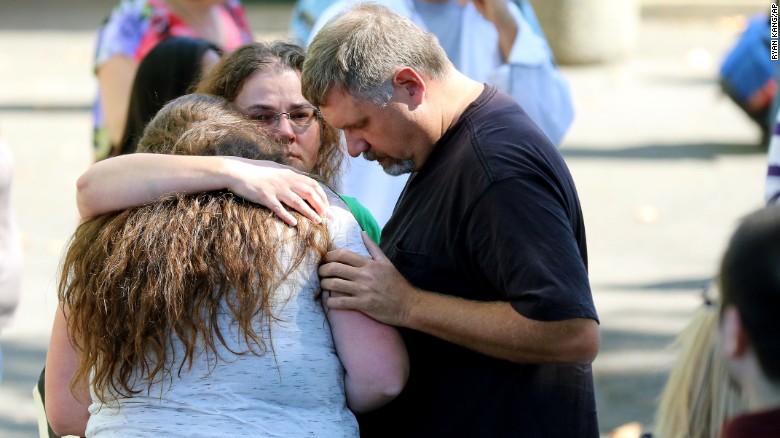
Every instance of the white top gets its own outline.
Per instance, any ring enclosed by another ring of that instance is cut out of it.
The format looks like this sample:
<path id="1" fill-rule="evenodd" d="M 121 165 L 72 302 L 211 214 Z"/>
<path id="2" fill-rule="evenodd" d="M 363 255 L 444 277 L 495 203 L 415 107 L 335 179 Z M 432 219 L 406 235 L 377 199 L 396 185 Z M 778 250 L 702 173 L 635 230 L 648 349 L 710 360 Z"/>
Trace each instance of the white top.
<path id="1" fill-rule="evenodd" d="M 355 417 L 347 407 L 344 386 L 344 370 L 337 356 L 328 323 L 320 302 L 314 299 L 319 290 L 318 261 L 311 257 L 303 263 L 279 289 L 275 298 L 276 314 L 282 319 L 271 327 L 275 353 L 234 355 L 217 341 L 216 346 L 221 359 L 198 355 L 191 371 L 156 385 L 132 398 L 119 400 L 120 408 L 100 404 L 94 394 L 86 436 L 110 437 L 147 436 L 186 437 L 244 436 L 259 437 L 358 437 L 358 427 Z M 360 227 L 342 200 L 327 189 L 330 205 L 328 224 L 334 248 L 344 248 L 368 256 L 360 234 Z M 233 324 L 232 316 L 227 309 L 219 324 L 231 348 L 238 351 L 247 351 L 242 336 Z M 181 358 L 181 345 L 174 340 L 176 357 Z"/>

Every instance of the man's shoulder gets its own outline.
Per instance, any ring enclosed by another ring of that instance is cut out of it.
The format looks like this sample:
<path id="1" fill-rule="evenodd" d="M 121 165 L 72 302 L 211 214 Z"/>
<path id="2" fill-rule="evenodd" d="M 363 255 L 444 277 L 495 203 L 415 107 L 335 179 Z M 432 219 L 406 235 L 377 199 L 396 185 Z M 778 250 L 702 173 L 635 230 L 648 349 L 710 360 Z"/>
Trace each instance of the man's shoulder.
<path id="1" fill-rule="evenodd" d="M 510 98 L 503 98 L 497 94 L 495 98 L 477 111 L 470 117 L 468 125 L 471 147 L 482 165 L 492 169 L 491 173 L 507 171 L 512 172 L 529 170 L 558 159 L 559 153 L 555 147 L 546 136 L 518 105 Z"/>
<path id="2" fill-rule="evenodd" d="M 502 151 L 507 145 L 549 145 L 554 147 L 551 142 L 516 101 L 510 96 L 489 85 L 485 85 L 485 90 L 465 111 L 462 118 L 463 125 L 467 127 L 474 141 L 486 148 L 491 146 Z"/>
<path id="3" fill-rule="evenodd" d="M 538 141 L 550 142 L 519 104 L 510 96 L 494 88 L 492 93 L 486 96 L 481 100 L 475 101 L 475 109 L 467 116 L 475 128 L 480 130 L 482 135 L 486 132 L 495 134 L 512 133 L 523 133 Z"/>

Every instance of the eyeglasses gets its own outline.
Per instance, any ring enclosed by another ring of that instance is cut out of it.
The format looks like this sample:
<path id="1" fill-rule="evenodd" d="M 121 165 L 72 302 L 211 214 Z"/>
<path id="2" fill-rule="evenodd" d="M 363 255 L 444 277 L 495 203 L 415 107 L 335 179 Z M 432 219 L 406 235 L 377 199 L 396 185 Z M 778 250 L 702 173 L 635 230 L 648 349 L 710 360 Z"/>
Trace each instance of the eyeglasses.
<path id="1" fill-rule="evenodd" d="M 305 127 L 311 124 L 319 114 L 319 110 L 311 106 L 297 108 L 288 112 L 276 112 L 272 110 L 261 110 L 256 112 L 252 115 L 252 119 L 256 121 L 264 127 L 274 127 L 278 125 L 282 116 L 287 116 L 288 121 L 292 124 L 299 127 Z"/>

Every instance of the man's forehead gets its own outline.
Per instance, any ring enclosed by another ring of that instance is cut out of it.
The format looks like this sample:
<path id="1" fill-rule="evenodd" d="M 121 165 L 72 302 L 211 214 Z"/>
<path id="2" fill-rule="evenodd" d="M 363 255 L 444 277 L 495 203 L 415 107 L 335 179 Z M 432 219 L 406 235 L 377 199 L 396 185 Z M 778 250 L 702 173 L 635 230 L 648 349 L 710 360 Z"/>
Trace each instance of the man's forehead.
<path id="1" fill-rule="evenodd" d="M 324 101 L 320 108 L 322 115 L 328 123 L 349 124 L 352 119 L 356 119 L 358 115 L 357 109 L 359 101 L 341 88 L 335 88 L 328 92 Z"/>
<path id="2" fill-rule="evenodd" d="M 322 107 L 341 107 L 346 105 L 353 106 L 356 102 L 352 95 L 346 91 L 343 87 L 333 87 L 328 92 L 325 97 Z"/>

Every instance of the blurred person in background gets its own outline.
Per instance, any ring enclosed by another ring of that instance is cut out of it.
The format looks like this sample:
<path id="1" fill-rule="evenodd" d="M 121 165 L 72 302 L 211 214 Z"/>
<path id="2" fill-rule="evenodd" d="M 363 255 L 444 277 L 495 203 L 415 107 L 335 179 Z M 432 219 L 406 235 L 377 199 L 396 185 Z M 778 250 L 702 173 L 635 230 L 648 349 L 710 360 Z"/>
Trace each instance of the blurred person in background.
<path id="1" fill-rule="evenodd" d="M 725 422 L 746 410 L 747 401 L 729 374 L 727 365 L 723 358 L 723 351 L 718 339 L 718 327 L 720 304 L 716 285 L 712 284 L 703 291 L 703 304 L 697 308 L 688 324 L 673 342 L 672 346 L 678 353 L 660 397 L 651 433 L 642 433 L 642 425 L 637 422 L 629 423 L 616 429 L 609 434 L 609 438 L 684 438 L 688 437 L 709 438 L 719 438 Z"/>
<path id="2" fill-rule="evenodd" d="M 0 330 L 9 325 L 20 298 L 20 287 L 23 261 L 22 254 L 20 233 L 16 223 L 16 218 L 12 203 L 12 187 L 14 163 L 10 149 L 0 136 Z M 3 373 L 3 366 L 2 349 L 0 349 L 0 381 L 2 381 Z"/>
<path id="3" fill-rule="evenodd" d="M 780 205 L 771 205 L 746 216 L 731 237 L 720 266 L 719 284 L 722 296 L 719 338 L 728 369 L 747 401 L 747 408 L 745 413 L 730 420 L 724 425 L 721 438 L 774 438 L 780 434 L 780 344 L 780 269 Z"/>
<path id="4" fill-rule="evenodd" d="M 229 51 L 253 40 L 253 35 L 246 19 L 245 12 L 240 0 L 122 0 L 113 10 L 98 30 L 95 54 L 94 69 L 98 82 L 98 93 L 93 109 L 95 160 L 104 159 L 120 144 L 125 127 L 132 84 L 140 61 L 159 42 L 171 36 L 201 37 L 224 51 Z"/>
<path id="5" fill-rule="evenodd" d="M 47 414 L 55 432 L 99 436 L 295 436 L 358 437 L 358 426 L 353 412 L 367 412 L 385 404 L 402 390 L 408 374 L 408 357 L 397 331 L 358 312 L 329 309 L 330 292 L 320 290 L 317 269 L 327 250 L 346 247 L 368 256 L 358 224 L 338 197 L 323 185 L 331 203 L 328 220 L 318 224 L 303 220 L 291 228 L 267 209 L 223 191 L 169 197 L 143 206 L 91 218 L 79 225 L 65 253 L 58 289 L 60 301 L 47 358 Z M 248 119 L 240 108 L 214 95 L 191 94 L 172 101 L 157 114 L 145 131 L 138 150 L 157 154 L 222 155 L 253 159 L 286 159 L 283 148 Z"/>
<path id="6" fill-rule="evenodd" d="M 527 0 L 521 0 L 517 4 L 511 0 L 374 0 L 379 3 L 412 20 L 415 24 L 437 36 L 449 59 L 459 71 L 474 80 L 494 85 L 501 91 L 512 96 L 555 145 L 559 145 L 573 120 L 574 110 L 568 83 L 556 66 L 552 52 L 541 30 L 532 7 Z M 328 20 L 361 0 L 339 0 L 320 13 L 311 31 L 303 41 L 308 44 L 317 32 Z M 293 39 L 300 39 L 305 36 L 292 34 Z M 313 15 L 302 11 L 302 16 Z M 302 1 L 302 7 L 311 2 Z"/>
<path id="7" fill-rule="evenodd" d="M 416 24 L 436 35 L 450 60 L 459 71 L 472 79 L 492 85 L 515 99 L 529 116 L 555 145 L 560 145 L 574 118 L 574 109 L 568 83 L 556 66 L 552 52 L 542 32 L 530 3 L 526 0 L 515 2 L 507 0 L 378 0 L 379 3 L 410 19 Z M 340 189 L 346 194 L 355 197 L 372 212 L 381 226 L 386 223 L 406 182 L 406 178 L 386 175 L 380 168 L 365 160 L 350 160 L 340 181 Z M 302 0 L 294 11 L 292 30 L 304 29 L 303 33 L 292 35 L 309 43 L 319 29 L 334 16 L 358 1 L 346 0 L 335 2 L 320 13 L 310 31 L 305 33 L 305 22 L 317 12 L 321 3 Z"/>
<path id="8" fill-rule="evenodd" d="M 125 132 L 121 143 L 111 151 L 111 156 L 135 152 L 139 140 L 146 125 L 162 107 L 170 101 L 191 91 L 201 77 L 218 62 L 221 51 L 217 46 L 203 39 L 194 37 L 170 37 L 157 44 L 141 61 L 133 83 Z M 39 415 L 45 417 L 45 369 L 43 369 L 34 390 L 34 395 L 39 411 Z M 49 431 L 49 436 L 54 436 L 53 432 Z"/>
<path id="9" fill-rule="evenodd" d="M 163 106 L 174 99 L 193 91 L 199 82 L 219 61 L 221 54 L 220 48 L 205 39 L 194 37 L 170 37 L 157 44 L 141 61 L 132 86 L 125 130 L 121 142 L 112 152 L 112 156 L 135 152 L 145 126 Z"/>

